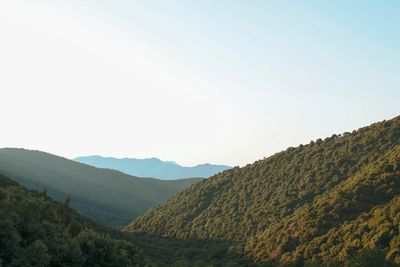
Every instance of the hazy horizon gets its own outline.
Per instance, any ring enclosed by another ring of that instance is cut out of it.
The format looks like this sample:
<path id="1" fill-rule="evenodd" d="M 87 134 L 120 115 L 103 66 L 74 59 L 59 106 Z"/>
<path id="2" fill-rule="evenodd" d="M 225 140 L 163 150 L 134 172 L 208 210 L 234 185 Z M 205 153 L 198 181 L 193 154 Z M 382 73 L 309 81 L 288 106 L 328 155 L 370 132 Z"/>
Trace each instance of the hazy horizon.
<path id="1" fill-rule="evenodd" d="M 39 150 L 69 158 L 91 155 L 136 158 L 156 157 L 166 161 L 174 161 L 184 166 L 192 166 L 205 163 L 241 166 L 293 146 L 307 143 L 318 138 L 355 129 L 399 115 L 400 83 L 398 72 L 400 68 L 399 1 L 388 1 L 384 4 L 371 1 L 337 1 L 333 3 L 313 1 L 282 1 L 276 2 L 256 1 L 249 5 L 244 1 L 84 1 L 44 1 L 16 0 L 0 2 L 0 89 L 3 98 L 0 107 L 3 129 L 0 135 L 0 147 L 15 147 Z"/>

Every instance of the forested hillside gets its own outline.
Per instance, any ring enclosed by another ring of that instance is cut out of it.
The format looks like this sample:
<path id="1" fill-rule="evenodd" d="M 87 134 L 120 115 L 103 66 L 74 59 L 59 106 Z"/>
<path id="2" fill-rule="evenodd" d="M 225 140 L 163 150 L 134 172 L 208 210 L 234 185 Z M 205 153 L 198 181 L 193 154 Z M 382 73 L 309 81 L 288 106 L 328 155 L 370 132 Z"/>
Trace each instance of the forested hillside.
<path id="1" fill-rule="evenodd" d="M 149 178 L 138 178 L 113 170 L 96 168 L 44 152 L 21 149 L 4 148 L 0 150 L 0 172 L 30 189 L 47 190 L 48 195 L 59 201 L 63 201 L 67 197 L 71 197 L 71 206 L 84 215 L 103 224 L 119 228 L 128 224 L 131 220 L 151 207 L 160 203 L 199 180 L 200 179 L 189 179 L 169 181 L 165 181 Z"/>
<path id="2" fill-rule="evenodd" d="M 146 266 L 148 262 L 144 257 L 140 249 L 126 241 L 115 239 L 97 229 L 96 225 L 78 214 L 68 206 L 68 198 L 63 205 L 51 200 L 46 194 L 27 190 L 1 175 L 0 177 L 0 265 L 5 267 L 12 266 L 37 267 L 56 266 L 72 266 L 77 267 L 82 266 L 123 266 L 127 267 Z"/>
<path id="3" fill-rule="evenodd" d="M 6 177 L 1 174 L 0 175 L 0 188 L 5 187 L 6 187 L 14 185 L 18 185 L 19 184 L 14 181 L 13 181 L 7 177 Z"/>
<path id="4" fill-rule="evenodd" d="M 314 141 L 279 153 L 241 168 L 235 168 L 221 173 L 183 191 L 163 204 L 153 208 L 126 227 L 125 232 L 136 232 L 175 237 L 181 239 L 202 239 L 240 241 L 244 244 L 246 255 L 259 262 L 271 262 L 303 264 L 309 262 L 345 261 L 366 249 L 379 249 L 390 259 L 400 264 L 399 240 L 400 216 L 399 212 L 400 180 L 400 116 L 391 120 L 380 122 L 357 130 Z"/>

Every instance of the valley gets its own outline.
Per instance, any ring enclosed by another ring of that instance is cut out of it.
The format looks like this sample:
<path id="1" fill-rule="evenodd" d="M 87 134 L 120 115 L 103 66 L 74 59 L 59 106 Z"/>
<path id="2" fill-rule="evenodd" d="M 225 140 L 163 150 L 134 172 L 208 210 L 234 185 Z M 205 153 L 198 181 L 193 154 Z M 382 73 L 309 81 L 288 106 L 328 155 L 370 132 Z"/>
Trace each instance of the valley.
<path id="1" fill-rule="evenodd" d="M 308 144 L 289 148 L 272 156 L 254 163 L 224 171 L 204 180 L 180 180 L 166 181 L 130 176 L 114 170 L 96 168 L 43 152 L 18 149 L 0 149 L 0 196 L 0 221 L 4 237 L 0 243 L 0 257 L 3 267 L 29 263 L 33 266 L 55 266 L 68 262 L 74 266 L 93 266 L 94 262 L 104 262 L 103 266 L 358 266 L 362 261 L 375 262 L 373 266 L 398 266 L 400 262 L 400 116 L 359 129 L 313 141 Z M 99 249 L 108 252 L 98 259 L 92 259 Z M 40 253 L 40 262 L 33 258 L 32 253 Z M 117 230 L 118 226 L 125 226 L 121 231 Z M 11 209 L 15 215 L 7 214 Z"/>

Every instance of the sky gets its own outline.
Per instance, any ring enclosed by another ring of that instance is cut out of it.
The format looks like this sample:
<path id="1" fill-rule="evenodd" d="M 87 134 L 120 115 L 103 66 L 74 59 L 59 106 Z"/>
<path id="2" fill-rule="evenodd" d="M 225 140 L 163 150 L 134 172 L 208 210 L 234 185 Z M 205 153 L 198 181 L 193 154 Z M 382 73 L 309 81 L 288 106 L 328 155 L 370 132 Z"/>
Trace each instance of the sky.
<path id="1" fill-rule="evenodd" d="M 351 130 L 400 115 L 400 15 L 400 1 L 394 0 L 375 1 L 359 0 L 317 1 L 302 1 L 172 0 L 120 1 L 90 0 L 0 0 L 0 124 L 0 147 L 18 147 L 40 150 L 70 158 L 96 154 L 105 156 L 142 158 L 156 157 L 189 166 L 207 162 L 241 166 L 299 144 Z"/>

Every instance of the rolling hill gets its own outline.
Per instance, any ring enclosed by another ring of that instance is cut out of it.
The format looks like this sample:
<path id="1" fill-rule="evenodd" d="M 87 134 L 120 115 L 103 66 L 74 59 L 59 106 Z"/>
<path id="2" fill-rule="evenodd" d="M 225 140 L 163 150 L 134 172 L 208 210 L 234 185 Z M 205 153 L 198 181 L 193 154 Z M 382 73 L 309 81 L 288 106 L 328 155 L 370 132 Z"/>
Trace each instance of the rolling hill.
<path id="1" fill-rule="evenodd" d="M 77 213 L 69 207 L 67 202 L 63 204 L 54 201 L 45 194 L 27 190 L 13 181 L 0 174 L 0 225 L 1 229 L 0 238 L 0 265 L 5 267 L 12 266 L 91 266 L 144 266 L 149 262 L 142 254 L 141 249 L 124 240 L 111 237 L 105 227 L 101 227 Z"/>
<path id="2" fill-rule="evenodd" d="M 73 159 L 78 162 L 101 168 L 107 168 L 117 170 L 134 176 L 143 177 L 151 177 L 166 180 L 171 180 L 189 178 L 207 178 L 218 173 L 231 168 L 230 166 L 221 165 L 203 164 L 192 167 L 184 167 L 172 161 L 162 161 L 157 158 L 138 159 L 132 158 L 118 158 L 95 156 L 86 156 Z"/>
<path id="3" fill-rule="evenodd" d="M 280 265 L 293 264 L 298 267 L 307 264 L 326 264 L 331 261 L 345 262 L 366 249 L 376 249 L 385 254 L 387 259 L 400 264 L 400 116 L 391 120 L 381 122 L 356 130 L 314 141 L 308 144 L 289 148 L 272 156 L 241 168 L 237 167 L 220 173 L 177 194 L 166 202 L 151 209 L 124 229 L 125 232 L 149 234 L 181 239 L 222 240 L 240 242 L 244 245 L 244 254 L 257 262 L 272 263 Z"/>
<path id="4" fill-rule="evenodd" d="M 138 178 L 114 170 L 97 168 L 43 152 L 21 149 L 5 148 L 0 150 L 0 172 L 29 189 L 47 190 L 48 195 L 59 201 L 64 201 L 66 197 L 71 197 L 71 206 L 84 215 L 94 220 L 109 226 L 121 227 L 127 224 L 133 219 L 151 207 L 164 201 L 178 192 L 188 187 L 200 179 L 189 179 L 169 181 L 164 181 L 151 178 Z"/>

